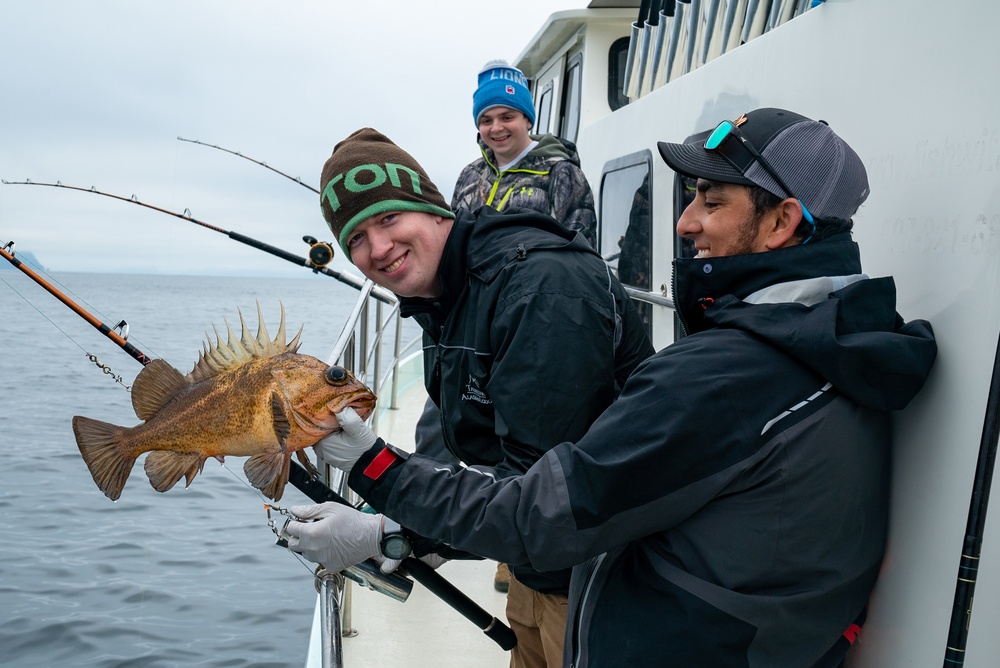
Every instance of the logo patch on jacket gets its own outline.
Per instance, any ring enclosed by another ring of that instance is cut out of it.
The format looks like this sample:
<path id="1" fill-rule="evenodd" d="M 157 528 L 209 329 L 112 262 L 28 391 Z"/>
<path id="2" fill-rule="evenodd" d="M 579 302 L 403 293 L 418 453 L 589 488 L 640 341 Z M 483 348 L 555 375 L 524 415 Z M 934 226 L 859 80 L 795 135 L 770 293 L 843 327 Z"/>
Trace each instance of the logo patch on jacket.
<path id="1" fill-rule="evenodd" d="M 478 381 L 470 375 L 469 380 L 465 387 L 461 398 L 464 401 L 473 401 L 485 405 L 490 405 L 493 403 L 487 394 L 480 389 Z"/>

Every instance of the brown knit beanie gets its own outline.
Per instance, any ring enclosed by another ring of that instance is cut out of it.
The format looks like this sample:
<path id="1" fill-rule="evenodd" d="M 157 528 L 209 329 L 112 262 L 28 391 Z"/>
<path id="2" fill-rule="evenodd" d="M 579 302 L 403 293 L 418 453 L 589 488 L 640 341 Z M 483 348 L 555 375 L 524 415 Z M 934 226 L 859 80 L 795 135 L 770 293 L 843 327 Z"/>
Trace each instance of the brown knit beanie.
<path id="1" fill-rule="evenodd" d="M 321 207 L 324 217 L 348 259 L 351 254 L 346 242 L 355 227 L 372 216 L 391 211 L 422 211 L 450 218 L 455 218 L 444 198 L 416 160 L 385 136 L 371 127 L 358 130 L 336 145 L 331 156 L 324 165 L 321 176 Z"/>

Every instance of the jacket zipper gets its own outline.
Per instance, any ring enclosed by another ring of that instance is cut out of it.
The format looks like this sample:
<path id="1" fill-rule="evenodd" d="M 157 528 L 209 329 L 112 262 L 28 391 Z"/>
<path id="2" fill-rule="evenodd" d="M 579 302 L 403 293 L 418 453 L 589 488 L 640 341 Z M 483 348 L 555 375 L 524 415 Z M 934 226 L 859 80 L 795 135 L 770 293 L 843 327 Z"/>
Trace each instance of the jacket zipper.
<path id="1" fill-rule="evenodd" d="M 674 308 L 681 326 L 681 331 L 682 337 L 686 336 L 689 330 L 683 314 L 683 312 L 678 303 L 678 295 L 676 287 L 676 278 L 677 270 L 675 265 L 671 274 L 671 289 L 674 302 Z"/>
<path id="2" fill-rule="evenodd" d="M 575 627 L 575 643 L 569 668 L 575 668 L 579 664 L 581 648 L 583 647 L 583 641 L 582 630 L 584 613 L 587 608 L 587 603 L 597 574 L 604 560 L 607 557 L 607 553 L 603 553 L 594 559 L 585 584 L 583 588 L 577 608 L 576 617 L 574 621 Z"/>
<path id="3" fill-rule="evenodd" d="M 438 341 L 436 342 L 437 352 L 435 363 L 435 377 L 438 387 L 438 395 L 439 417 L 441 428 L 441 435 L 447 450 L 452 453 L 452 455 L 461 460 L 456 448 L 453 445 L 448 434 L 443 401 L 444 395 L 441 378 L 442 377 L 441 368 L 442 349 L 441 342 L 444 332 L 443 324 L 440 328 Z"/>

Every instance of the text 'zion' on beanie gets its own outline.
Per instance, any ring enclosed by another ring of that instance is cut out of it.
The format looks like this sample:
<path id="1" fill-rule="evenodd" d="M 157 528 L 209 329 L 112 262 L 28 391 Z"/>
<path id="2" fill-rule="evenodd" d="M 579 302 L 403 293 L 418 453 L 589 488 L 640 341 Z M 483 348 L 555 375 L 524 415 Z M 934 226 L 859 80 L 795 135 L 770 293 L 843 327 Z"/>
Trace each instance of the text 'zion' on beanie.
<path id="1" fill-rule="evenodd" d="M 454 219 L 448 204 L 424 170 L 412 156 L 392 142 L 388 137 L 371 128 L 364 128 L 356 131 L 336 145 L 330 157 L 324 164 L 321 175 L 321 210 L 326 221 L 349 261 L 351 256 L 347 241 L 354 228 L 372 216 L 391 211 L 420 211 Z"/>

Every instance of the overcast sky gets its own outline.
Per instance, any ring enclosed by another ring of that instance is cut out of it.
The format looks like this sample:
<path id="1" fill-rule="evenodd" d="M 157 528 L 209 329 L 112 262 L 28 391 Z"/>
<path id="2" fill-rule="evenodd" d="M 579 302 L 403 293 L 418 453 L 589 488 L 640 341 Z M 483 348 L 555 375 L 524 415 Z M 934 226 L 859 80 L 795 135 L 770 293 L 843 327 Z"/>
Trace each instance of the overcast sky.
<path id="1" fill-rule="evenodd" d="M 330 240 L 315 193 L 264 168 L 217 150 L 177 140 L 178 136 L 221 146 L 263 161 L 318 188 L 320 168 L 338 141 L 362 126 L 376 127 L 414 155 L 449 199 L 458 171 L 478 155 L 470 104 L 478 70 L 488 60 L 501 57 L 513 62 L 552 12 L 585 7 L 587 0 L 507 0 L 501 4 L 463 0 L 368 1 L 306 0 L 295 2 L 176 0 L 170 2 L 41 0 L 0 3 L 0 178 L 7 181 L 54 182 L 102 190 L 191 215 L 210 224 L 304 255 L 303 234 Z M 305 271 L 204 228 L 139 206 L 87 193 L 35 186 L 1 185 L 0 190 L 0 242 L 15 241 L 18 252 L 31 251 L 48 270 L 144 273 L 296 275 Z"/>

